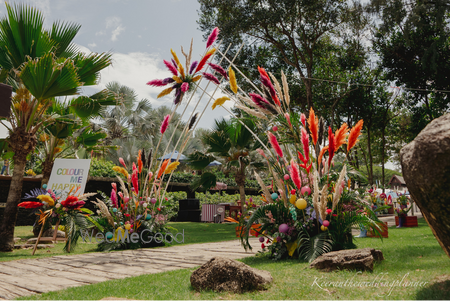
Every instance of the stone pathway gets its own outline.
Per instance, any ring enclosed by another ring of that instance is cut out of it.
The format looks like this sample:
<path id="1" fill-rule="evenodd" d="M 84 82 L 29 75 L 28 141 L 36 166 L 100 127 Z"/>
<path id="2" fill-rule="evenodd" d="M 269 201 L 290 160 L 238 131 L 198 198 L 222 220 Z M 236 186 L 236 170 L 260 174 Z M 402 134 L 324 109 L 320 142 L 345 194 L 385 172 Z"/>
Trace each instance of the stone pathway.
<path id="1" fill-rule="evenodd" d="M 196 244 L 161 248 L 130 250 L 106 253 L 93 253 L 77 255 L 59 256 L 37 259 L 28 259 L 4 262 L 0 262 L 0 299 L 9 299 L 41 293 L 110 280 L 174 270 L 199 266 L 205 263 L 213 257 L 220 256 L 232 259 L 237 259 L 252 256 L 259 250 L 255 247 L 253 252 L 245 252 L 238 239 L 224 242 Z M 254 247 L 259 244 L 257 238 L 251 238 L 250 242 Z"/>

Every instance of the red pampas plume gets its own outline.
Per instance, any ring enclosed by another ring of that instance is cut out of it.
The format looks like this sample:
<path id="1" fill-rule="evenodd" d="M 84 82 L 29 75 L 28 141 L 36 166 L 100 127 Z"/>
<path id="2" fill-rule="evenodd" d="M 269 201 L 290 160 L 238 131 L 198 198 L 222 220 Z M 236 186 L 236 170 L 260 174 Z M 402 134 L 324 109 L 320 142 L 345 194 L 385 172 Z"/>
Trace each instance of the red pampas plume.
<path id="1" fill-rule="evenodd" d="M 318 119 L 315 115 L 313 108 L 311 108 L 310 111 L 308 121 L 309 128 L 314 145 L 316 145 L 318 138 Z"/>
<path id="2" fill-rule="evenodd" d="M 147 85 L 152 86 L 158 87 L 167 85 L 168 83 L 163 80 L 159 79 L 157 79 L 147 82 Z"/>
<path id="3" fill-rule="evenodd" d="M 139 170 L 135 169 L 132 174 L 131 178 L 133 187 L 134 187 L 134 191 L 137 195 L 139 193 L 138 180 L 138 171 Z"/>
<path id="4" fill-rule="evenodd" d="M 17 205 L 19 206 L 17 207 L 21 207 L 29 209 L 32 208 L 38 208 L 44 206 L 44 204 L 39 202 L 27 201 L 29 202 L 23 202 Z"/>
<path id="5" fill-rule="evenodd" d="M 210 47 L 215 41 L 216 40 L 219 33 L 219 28 L 217 27 L 215 27 L 209 36 L 207 40 L 206 48 Z"/>
<path id="6" fill-rule="evenodd" d="M 274 88 L 272 82 L 271 84 L 270 78 L 264 69 L 258 66 L 258 71 L 260 72 L 261 78 L 261 83 L 269 89 L 270 94 L 276 105 L 280 106 L 281 104 L 276 94 L 275 88 Z"/>
<path id="7" fill-rule="evenodd" d="M 166 115 L 161 125 L 160 129 L 160 133 L 163 134 L 165 134 L 163 133 L 167 130 L 168 124 L 169 126 L 170 115 L 168 115 L 170 114 Z"/>
<path id="8" fill-rule="evenodd" d="M 201 71 L 210 57 L 214 54 L 215 50 L 214 47 L 212 50 L 208 51 L 205 55 L 201 60 L 197 66 L 196 70 L 195 68 L 195 73 Z"/>
<path id="9" fill-rule="evenodd" d="M 226 79 L 228 80 L 228 76 L 226 71 L 219 65 L 211 63 L 208 63 L 208 64 L 211 68 L 212 69 L 219 73 L 220 74 Z"/>
<path id="10" fill-rule="evenodd" d="M 292 180 L 299 190 L 300 188 L 301 190 L 301 182 L 300 175 L 297 163 L 292 159 L 291 162 L 290 175 Z"/>
<path id="11" fill-rule="evenodd" d="M 349 150 L 355 146 L 358 140 L 357 139 L 361 133 L 361 132 L 363 125 L 363 120 L 360 120 L 350 131 L 350 133 L 348 139 L 347 148 L 347 152 L 349 152 Z"/>
<path id="12" fill-rule="evenodd" d="M 209 73 L 203 72 L 203 74 L 204 78 L 205 78 L 210 81 L 218 85 L 220 85 L 220 81 L 213 75 Z"/>
<path id="13" fill-rule="evenodd" d="M 328 148 L 329 156 L 328 163 L 329 167 L 330 167 L 332 159 L 336 150 L 335 145 L 335 138 L 332 130 L 330 126 L 329 127 L 328 135 L 329 141 L 329 145 L 328 143 L 329 149 Z"/>
<path id="14" fill-rule="evenodd" d="M 306 123 L 305 125 L 306 121 L 306 117 L 305 114 L 302 113 L 301 116 L 301 123 L 302 123 L 304 127 L 306 127 Z"/>
<path id="15" fill-rule="evenodd" d="M 306 131 L 305 128 L 302 128 L 301 131 L 301 139 L 303 146 L 303 148 L 305 156 L 305 160 L 303 162 L 306 164 L 308 162 L 309 158 L 309 136 Z"/>
<path id="16" fill-rule="evenodd" d="M 269 141 L 279 157 L 283 157 L 283 153 L 279 144 L 277 140 L 275 135 L 274 135 L 270 132 L 268 132 Z"/>

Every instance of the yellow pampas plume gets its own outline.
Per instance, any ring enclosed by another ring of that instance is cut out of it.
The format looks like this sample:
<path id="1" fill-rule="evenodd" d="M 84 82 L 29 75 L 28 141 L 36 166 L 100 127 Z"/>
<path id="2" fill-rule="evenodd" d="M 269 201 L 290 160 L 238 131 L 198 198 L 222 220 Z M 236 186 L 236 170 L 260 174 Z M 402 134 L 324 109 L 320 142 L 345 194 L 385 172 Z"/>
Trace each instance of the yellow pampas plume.
<path id="1" fill-rule="evenodd" d="M 175 82 L 177 82 L 178 84 L 182 84 L 183 82 L 178 76 L 174 76 L 171 78 L 175 80 Z"/>
<path id="2" fill-rule="evenodd" d="M 228 72 L 229 76 L 230 86 L 231 89 L 236 95 L 238 91 L 238 88 L 235 74 L 234 70 L 233 70 L 230 65 Z"/>
<path id="3" fill-rule="evenodd" d="M 166 169 L 165 168 L 164 174 L 168 174 L 177 169 L 177 166 L 181 163 L 179 162 L 174 162 L 170 164 L 169 164 Z"/>
<path id="4" fill-rule="evenodd" d="M 196 82 L 201 79 L 202 75 L 198 75 L 192 78 L 192 82 Z"/>
<path id="5" fill-rule="evenodd" d="M 207 52 L 205 56 L 209 56 L 215 53 L 216 49 L 214 48 L 211 49 Z"/>
<path id="6" fill-rule="evenodd" d="M 181 64 L 180 63 L 180 62 L 175 52 L 171 49 L 171 53 L 177 65 Z"/>
<path id="7" fill-rule="evenodd" d="M 166 89 L 165 89 L 159 94 L 158 94 L 157 98 L 160 98 L 171 93 L 172 89 L 171 87 Z"/>
<path id="8" fill-rule="evenodd" d="M 224 101 L 230 100 L 230 98 L 226 96 L 216 99 L 212 106 L 212 110 L 214 110 L 217 106 L 221 105 L 220 106 L 224 104 L 226 102 Z"/>
<path id="9" fill-rule="evenodd" d="M 178 69 L 181 75 L 182 80 L 183 79 L 185 78 L 185 74 L 183 66 L 182 67 L 181 63 L 178 63 Z"/>

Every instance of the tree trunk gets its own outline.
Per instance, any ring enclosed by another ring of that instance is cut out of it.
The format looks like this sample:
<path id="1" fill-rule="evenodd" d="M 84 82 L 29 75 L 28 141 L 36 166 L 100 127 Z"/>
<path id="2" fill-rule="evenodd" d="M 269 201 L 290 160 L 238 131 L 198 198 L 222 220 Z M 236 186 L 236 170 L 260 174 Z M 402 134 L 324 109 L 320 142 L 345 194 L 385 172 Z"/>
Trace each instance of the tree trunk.
<path id="1" fill-rule="evenodd" d="M 27 155 L 34 150 L 36 143 L 36 136 L 26 132 L 24 128 L 22 127 L 17 129 L 10 135 L 9 142 L 10 146 L 15 153 L 13 158 L 14 162 L 13 176 L 11 182 L 3 219 L 0 229 L 0 252 L 11 252 L 14 248 L 14 232 L 18 211 L 18 205 L 21 200 L 22 187 Z"/>
<path id="2" fill-rule="evenodd" d="M 236 172 L 235 179 L 236 182 L 239 187 L 240 196 L 241 206 L 242 213 L 244 213 L 244 207 L 246 199 L 245 198 L 245 172 L 242 171 L 243 168 L 239 168 L 239 170 L 240 171 Z"/>
<path id="3" fill-rule="evenodd" d="M 54 163 L 55 162 L 47 157 L 43 164 L 43 177 L 41 183 L 43 184 L 47 184 L 49 180 Z"/>
<path id="4" fill-rule="evenodd" d="M 368 173 L 369 181 L 370 185 L 373 185 L 373 160 L 371 150 L 371 140 L 370 129 L 368 129 L 367 134 L 368 155 L 369 163 L 369 168 Z"/>
<path id="5" fill-rule="evenodd" d="M 382 183 L 383 187 L 382 190 L 384 194 L 385 190 L 385 154 L 385 127 L 383 127 L 382 132 L 382 154 L 381 158 L 382 168 Z"/>

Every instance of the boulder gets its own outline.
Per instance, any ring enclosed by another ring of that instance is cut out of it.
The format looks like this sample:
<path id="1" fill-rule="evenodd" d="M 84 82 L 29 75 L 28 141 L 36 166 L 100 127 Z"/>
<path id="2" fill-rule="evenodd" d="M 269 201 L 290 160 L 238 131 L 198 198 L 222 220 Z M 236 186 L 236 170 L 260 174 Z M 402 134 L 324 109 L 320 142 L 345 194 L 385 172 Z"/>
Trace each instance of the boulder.
<path id="1" fill-rule="evenodd" d="M 408 144 L 401 149 L 400 156 L 403 176 L 412 198 L 420 209 L 424 217 L 430 226 L 434 234 L 441 246 L 450 258 L 450 192 L 449 188 L 450 178 L 450 113 L 433 120 L 427 125 L 412 142 Z"/>
<path id="2" fill-rule="evenodd" d="M 374 261 L 380 261 L 384 260 L 383 254 L 380 250 L 376 250 L 372 248 L 367 248 L 363 249 L 355 249 L 336 251 L 327 253 L 322 255 L 317 258 L 310 264 L 310 268 L 314 268 L 328 272 L 336 270 L 340 270 L 345 269 L 350 270 L 354 270 L 373 271 L 373 265 Z"/>
<path id="3" fill-rule="evenodd" d="M 269 272 L 252 268 L 241 262 L 221 257 L 214 257 L 192 273 L 190 280 L 191 284 L 197 291 L 202 290 L 212 290 L 217 292 L 226 291 L 237 293 L 248 291 L 264 289 L 274 280 Z"/>
<path id="4" fill-rule="evenodd" d="M 54 229 L 52 229 L 50 228 L 43 232 L 42 237 L 53 237 L 54 233 Z M 65 232 L 63 231 L 58 230 L 57 233 L 57 237 L 64 238 L 65 238 Z"/>

